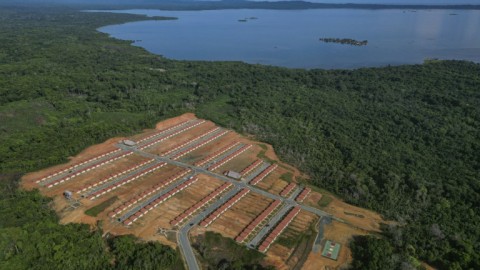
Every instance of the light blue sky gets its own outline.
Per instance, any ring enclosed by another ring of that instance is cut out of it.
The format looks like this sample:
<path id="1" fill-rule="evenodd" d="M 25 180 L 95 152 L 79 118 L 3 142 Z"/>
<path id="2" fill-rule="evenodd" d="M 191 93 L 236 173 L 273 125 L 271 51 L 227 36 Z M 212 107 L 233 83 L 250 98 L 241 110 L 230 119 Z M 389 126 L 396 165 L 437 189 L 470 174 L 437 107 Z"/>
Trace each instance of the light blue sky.
<path id="1" fill-rule="evenodd" d="M 480 4 L 480 0 L 304 0 L 309 2 L 330 3 L 355 3 L 362 4 L 366 3 L 385 4 Z M 266 1 L 264 0 L 250 0 L 253 1 Z M 277 0 L 280 1 L 289 1 L 287 0 Z"/>

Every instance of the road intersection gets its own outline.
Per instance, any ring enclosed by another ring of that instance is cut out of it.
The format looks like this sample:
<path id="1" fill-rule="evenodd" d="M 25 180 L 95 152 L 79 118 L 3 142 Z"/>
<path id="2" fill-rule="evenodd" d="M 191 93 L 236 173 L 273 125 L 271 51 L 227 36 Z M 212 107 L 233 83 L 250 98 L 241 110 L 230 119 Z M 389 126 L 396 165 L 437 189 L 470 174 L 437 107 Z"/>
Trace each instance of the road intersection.
<path id="1" fill-rule="evenodd" d="M 188 235 L 191 228 L 196 225 L 207 216 L 233 196 L 244 187 L 251 191 L 272 199 L 281 201 L 284 205 L 280 212 L 285 212 L 293 207 L 298 206 L 304 210 L 312 213 L 321 217 L 326 217 L 341 222 L 345 221 L 321 210 L 296 202 L 294 195 L 299 193 L 301 189 L 297 189 L 291 196 L 287 198 L 274 194 L 268 192 L 248 184 L 248 181 L 240 181 L 229 178 L 223 175 L 208 170 L 203 167 L 199 167 L 185 163 L 162 156 L 146 152 L 135 147 L 127 146 L 123 144 L 116 145 L 121 149 L 131 151 L 145 157 L 154 159 L 158 162 L 165 162 L 179 167 L 191 169 L 196 174 L 204 174 L 233 184 L 234 188 L 225 194 L 205 209 L 188 220 L 178 229 L 178 243 L 181 251 L 190 270 L 198 270 L 200 269 L 189 240 Z M 268 225 L 275 224 L 274 221 L 278 221 L 282 216 L 277 215 L 269 221 Z M 271 227 L 266 225 L 261 231 L 260 235 L 265 235 Z M 260 240 L 258 235 L 248 244 L 257 244 Z"/>

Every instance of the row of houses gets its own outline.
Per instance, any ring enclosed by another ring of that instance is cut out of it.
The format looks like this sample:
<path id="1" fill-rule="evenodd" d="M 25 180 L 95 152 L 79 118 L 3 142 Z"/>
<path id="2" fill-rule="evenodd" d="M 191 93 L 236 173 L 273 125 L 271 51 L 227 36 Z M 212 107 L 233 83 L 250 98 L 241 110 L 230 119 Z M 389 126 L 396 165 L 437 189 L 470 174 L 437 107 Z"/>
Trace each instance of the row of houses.
<path id="1" fill-rule="evenodd" d="M 212 165 L 207 169 L 210 171 L 212 171 L 222 166 L 233 159 L 239 155 L 243 153 L 252 147 L 252 145 L 245 145 L 238 150 L 231 154 L 219 161 Z"/>
<path id="2" fill-rule="evenodd" d="M 262 224 L 266 222 L 278 206 L 281 205 L 281 201 L 277 200 L 275 200 L 246 227 L 242 230 L 242 232 L 234 239 L 238 242 L 241 243 L 247 239 L 251 234 L 254 231 Z"/>
<path id="3" fill-rule="evenodd" d="M 139 147 L 140 150 L 143 150 L 161 142 L 175 136 L 180 134 L 184 132 L 202 124 L 206 122 L 206 121 L 203 120 L 198 122 L 195 123 L 195 122 L 173 133 L 163 136 L 152 141 Z"/>
<path id="4" fill-rule="evenodd" d="M 180 123 L 171 127 L 155 132 L 151 135 L 145 137 L 141 139 L 136 141 L 136 144 L 139 144 L 150 139 L 152 139 L 161 135 L 169 132 L 179 128 L 188 124 L 189 122 L 191 126 L 192 125 L 196 122 L 192 120 L 188 120 Z"/>
<path id="5" fill-rule="evenodd" d="M 141 208 L 141 209 L 134 213 L 123 222 L 124 225 L 128 226 L 132 224 L 137 220 L 159 205 L 161 204 L 179 192 L 183 190 L 197 181 L 198 181 L 198 178 L 194 176 L 189 179 L 183 183 L 179 185 L 167 193 L 160 196 L 156 199 L 151 202 L 147 205 Z"/>
<path id="6" fill-rule="evenodd" d="M 308 195 L 311 191 L 311 189 L 307 187 L 302 190 L 302 192 L 294 199 L 298 202 L 303 202 L 304 200 Z"/>
<path id="7" fill-rule="evenodd" d="M 89 199 L 93 200 L 99 197 L 120 187 L 126 184 L 136 180 L 161 168 L 167 165 L 167 163 L 163 162 L 162 162 L 150 167 L 145 169 L 117 182 L 113 182 L 109 185 L 89 195 Z"/>
<path id="8" fill-rule="evenodd" d="M 267 236 L 260 245 L 258 249 L 261 252 L 265 253 L 271 245 L 276 239 L 283 231 L 293 220 L 300 211 L 300 206 L 295 206 L 297 207 L 292 208 L 289 212 L 275 227 Z"/>
<path id="9" fill-rule="evenodd" d="M 256 185 L 257 184 L 265 178 L 279 166 L 276 164 L 272 164 L 263 171 L 258 175 L 250 181 L 251 186 L 252 185 Z"/>
<path id="10" fill-rule="evenodd" d="M 233 185 L 230 183 L 225 183 L 219 187 L 212 192 L 201 200 L 190 207 L 181 214 L 179 215 L 173 220 L 169 223 L 173 226 L 175 226 L 181 223 L 186 219 L 205 206 L 220 195 L 225 191 Z"/>
<path id="11" fill-rule="evenodd" d="M 72 179 L 80 175 L 105 165 L 119 159 L 123 158 L 132 154 L 134 153 L 130 151 L 120 153 L 112 156 L 105 160 L 103 160 L 88 166 L 72 174 L 70 174 L 57 180 L 52 182 L 47 185 L 47 188 L 51 188 L 59 184 L 63 183 Z"/>
<path id="12" fill-rule="evenodd" d="M 191 170 L 187 169 L 179 172 L 170 177 L 166 180 L 162 182 L 155 185 L 149 189 L 134 197 L 109 213 L 109 217 L 113 218 L 125 211 L 131 207 L 135 204 L 151 195 L 174 182 L 182 177 L 186 176 L 187 174 L 191 172 Z"/>
<path id="13" fill-rule="evenodd" d="M 252 163 L 240 172 L 241 175 L 244 176 L 245 176 L 252 172 L 252 171 L 263 163 L 263 160 L 259 159 L 258 159 Z"/>
<path id="14" fill-rule="evenodd" d="M 281 192 L 280 195 L 284 197 L 286 197 L 295 189 L 296 185 L 296 184 L 292 182 L 293 183 L 288 184 Z"/>
<path id="15" fill-rule="evenodd" d="M 213 141 L 218 139 L 223 136 L 230 132 L 228 131 L 224 131 L 220 133 L 197 145 L 195 145 L 176 154 L 171 158 L 174 160 L 176 160 L 183 156 L 200 148 Z"/>
<path id="16" fill-rule="evenodd" d="M 199 161 L 194 164 L 196 166 L 202 166 L 206 164 L 223 154 L 240 144 L 240 143 L 236 141 L 224 147 L 210 155 L 203 159 Z"/>
<path id="17" fill-rule="evenodd" d="M 234 205 L 250 192 L 250 190 L 245 188 L 244 188 L 233 196 L 229 200 L 219 207 L 209 215 L 205 219 L 201 221 L 199 225 L 202 226 L 206 227 L 208 226 L 219 217 L 226 211 Z"/>
<path id="18" fill-rule="evenodd" d="M 185 147 L 194 142 L 215 132 L 219 132 L 221 128 L 217 127 L 215 128 L 213 128 L 208 131 L 201 134 L 185 142 L 170 149 L 163 153 L 161 154 L 164 156 L 166 156 Z"/>
<path id="19" fill-rule="evenodd" d="M 42 179 L 36 181 L 37 184 L 60 174 L 69 172 L 81 166 L 86 164 L 97 160 L 102 158 L 116 153 L 122 150 L 120 149 L 117 149 L 104 153 L 96 156 L 89 159 L 73 165 L 65 169 L 60 170 L 42 178 Z"/>
<path id="20" fill-rule="evenodd" d="M 156 159 L 149 159 L 149 160 L 142 162 L 127 169 L 110 176 L 103 179 L 90 184 L 81 188 L 77 191 L 77 193 L 81 193 L 93 188 L 94 188 L 99 185 L 106 183 L 113 180 L 114 179 L 120 177 L 138 169 L 151 163 Z"/>

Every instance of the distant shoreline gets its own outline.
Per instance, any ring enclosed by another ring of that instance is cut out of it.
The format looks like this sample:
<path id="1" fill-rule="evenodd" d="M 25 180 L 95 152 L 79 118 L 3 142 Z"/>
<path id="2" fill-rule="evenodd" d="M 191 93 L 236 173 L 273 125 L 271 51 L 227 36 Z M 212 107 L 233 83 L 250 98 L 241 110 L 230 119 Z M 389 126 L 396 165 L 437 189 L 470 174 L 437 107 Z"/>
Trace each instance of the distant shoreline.
<path id="1" fill-rule="evenodd" d="M 272 2 L 264 1 L 260 2 L 244 1 L 239 0 L 235 1 L 228 1 L 226 0 L 214 2 L 208 1 L 182 2 L 171 0 L 153 4 L 142 0 L 134 4 L 128 3 L 127 0 L 119 0 L 114 4 L 102 3 L 102 0 L 95 1 L 91 0 L 85 0 L 81 3 L 61 4 L 65 6 L 76 7 L 82 9 L 106 9 L 113 10 L 136 9 L 158 9 L 168 11 L 182 11 L 187 10 L 191 11 L 208 10 L 239 9 L 261 9 L 284 10 L 330 9 L 355 9 L 378 10 L 392 9 L 405 10 L 480 10 L 480 5 L 459 4 L 445 5 L 430 5 L 400 4 L 396 5 L 392 4 L 338 4 L 316 3 L 301 1 L 290 1 Z M 36 3 L 33 0 L 27 1 L 22 5 L 34 6 L 41 6 L 46 4 Z M 13 5 L 19 6 L 23 4 L 16 4 L 8 1 L 0 4 L 0 6 Z"/>

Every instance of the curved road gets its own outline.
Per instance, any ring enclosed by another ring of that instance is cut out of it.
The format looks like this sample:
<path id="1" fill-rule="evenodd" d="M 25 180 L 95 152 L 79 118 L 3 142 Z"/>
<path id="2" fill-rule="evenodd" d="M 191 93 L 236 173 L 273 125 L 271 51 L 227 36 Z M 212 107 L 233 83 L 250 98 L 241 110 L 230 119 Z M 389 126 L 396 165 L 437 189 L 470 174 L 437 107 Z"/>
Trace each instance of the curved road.
<path id="1" fill-rule="evenodd" d="M 297 203 L 294 199 L 294 196 L 286 198 L 267 192 L 244 182 L 231 179 L 223 175 L 212 172 L 206 169 L 170 159 L 166 157 L 160 156 L 140 150 L 134 147 L 129 147 L 119 143 L 117 146 L 122 149 L 132 151 L 140 155 L 180 167 L 192 169 L 195 173 L 200 173 L 214 177 L 223 181 L 231 183 L 235 185 L 235 188 L 210 205 L 209 207 L 192 218 L 181 227 L 178 232 L 178 243 L 187 264 L 189 270 L 198 270 L 200 269 L 189 240 L 188 235 L 190 229 L 201 221 L 210 213 L 227 201 L 231 197 L 242 188 L 246 188 L 251 190 L 264 196 L 275 200 L 279 200 L 291 206 L 298 206 L 302 209 L 322 217 L 328 217 L 340 222 L 344 222 L 343 220 L 333 216 L 321 210 L 312 207 Z"/>

